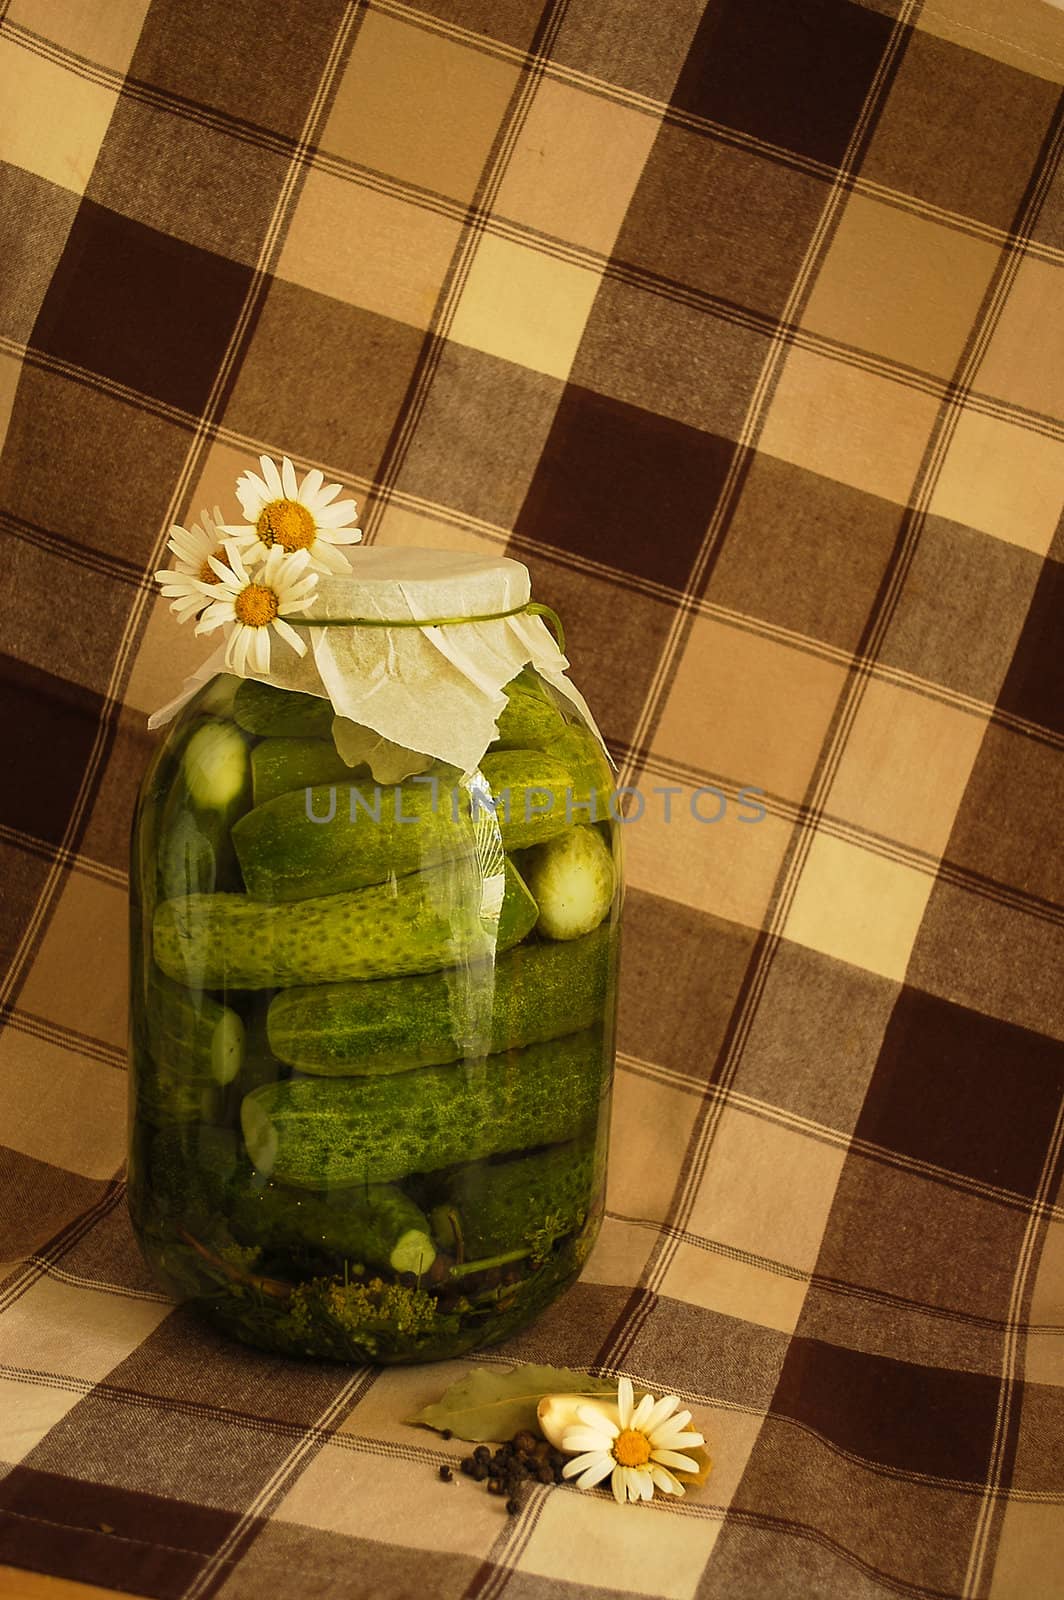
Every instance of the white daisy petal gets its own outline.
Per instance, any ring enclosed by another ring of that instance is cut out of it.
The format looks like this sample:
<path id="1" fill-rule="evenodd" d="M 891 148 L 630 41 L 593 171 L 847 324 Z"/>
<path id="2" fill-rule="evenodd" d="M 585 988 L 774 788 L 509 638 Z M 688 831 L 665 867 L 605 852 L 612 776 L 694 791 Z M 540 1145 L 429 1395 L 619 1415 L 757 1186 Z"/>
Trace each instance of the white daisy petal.
<path id="1" fill-rule="evenodd" d="M 319 569 L 332 574 L 344 575 L 350 572 L 350 566 L 346 558 L 331 544 L 319 537 L 314 543 L 312 560 Z"/>
<path id="2" fill-rule="evenodd" d="M 611 1440 L 617 1436 L 619 1429 L 605 1413 L 593 1405 L 581 1404 L 576 1407 L 576 1417 L 587 1426 L 597 1432 L 605 1434 Z"/>
<path id="3" fill-rule="evenodd" d="M 268 673 L 270 666 L 270 629 L 266 627 L 259 627 L 254 630 L 254 634 L 249 653 L 249 659 L 254 670 L 261 673 Z"/>
<path id="4" fill-rule="evenodd" d="M 568 1429 L 563 1435 L 561 1447 L 564 1451 L 573 1452 L 592 1450 L 610 1450 L 612 1445 L 612 1437 L 603 1431 L 589 1427 Z"/>
<path id="5" fill-rule="evenodd" d="M 282 460 L 281 473 L 281 480 L 285 497 L 294 501 L 298 496 L 298 487 L 296 475 L 293 464 L 286 455 Z"/>
<path id="6" fill-rule="evenodd" d="M 618 1465 L 613 1468 L 611 1483 L 614 1498 L 622 1505 L 626 1502 L 627 1492 L 625 1470 L 622 1466 Z"/>
<path id="7" fill-rule="evenodd" d="M 324 474 L 318 469 L 310 469 L 305 475 L 299 487 L 296 498 L 313 510 L 318 494 L 324 481 Z"/>
<path id="8" fill-rule="evenodd" d="M 251 629 L 238 624 L 230 641 L 230 658 L 229 663 L 238 675 L 244 675 L 246 671 L 247 659 L 253 634 Z"/>
<path id="9" fill-rule="evenodd" d="M 684 1493 L 683 1486 L 663 1467 L 651 1461 L 647 1469 L 655 1486 L 662 1492 L 667 1494 L 680 1495 Z"/>
<path id="10" fill-rule="evenodd" d="M 698 1472 L 698 1463 L 691 1458 L 682 1454 L 668 1450 L 655 1450 L 651 1458 L 658 1463 L 679 1470 L 694 1473 Z"/>
<path id="11" fill-rule="evenodd" d="M 328 529 L 319 529 L 318 543 L 323 541 L 335 546 L 340 546 L 361 543 L 363 538 L 363 532 L 360 528 Z"/>
<path id="12" fill-rule="evenodd" d="M 576 1485 L 579 1489 L 584 1490 L 595 1486 L 603 1481 L 614 1469 L 614 1463 L 612 1457 L 608 1455 L 604 1455 L 597 1458 L 576 1480 Z"/>
<path id="13" fill-rule="evenodd" d="M 317 499 L 317 504 L 319 508 L 327 505 L 331 502 L 335 500 L 336 496 L 341 493 L 342 487 L 341 483 L 331 483 L 326 485 L 318 492 Z"/>
<path id="14" fill-rule="evenodd" d="M 652 1449 L 664 1448 L 669 1450 L 701 1447 L 705 1443 L 704 1436 L 699 1433 L 690 1431 L 673 1434 L 667 1433 L 662 1436 L 656 1436 L 650 1440 Z"/>
<path id="15" fill-rule="evenodd" d="M 672 1430 L 680 1431 L 691 1421 L 691 1413 L 687 1410 L 680 1410 L 669 1416 L 662 1422 L 654 1425 L 648 1432 L 664 1432 Z"/>
<path id="16" fill-rule="evenodd" d="M 305 642 L 295 630 L 279 616 L 272 623 L 273 628 L 291 647 L 301 657 L 305 656 L 307 647 Z"/>
<path id="17" fill-rule="evenodd" d="M 563 1476 L 568 1479 L 576 1476 L 602 1459 L 603 1451 L 593 1450 L 574 1457 L 563 1465 Z M 612 1458 L 607 1455 L 612 1467 Z"/>
<path id="18" fill-rule="evenodd" d="M 657 1401 L 643 1426 L 648 1436 L 652 1435 L 680 1404 L 679 1397 L 672 1395 L 666 1395 Z"/>
<path id="19" fill-rule="evenodd" d="M 347 499 L 319 509 L 316 519 L 319 526 L 323 528 L 338 528 L 353 521 L 357 516 L 357 505 L 353 499 Z"/>
<path id="20" fill-rule="evenodd" d="M 263 507 L 270 500 L 271 496 L 266 482 L 255 474 L 249 471 L 238 480 L 236 487 L 236 494 L 242 510 L 249 523 L 255 523 Z"/>
<path id="21" fill-rule="evenodd" d="M 648 1471 L 645 1468 L 637 1473 L 637 1480 L 643 1501 L 649 1501 L 653 1499 L 654 1486 L 653 1481 Z"/>
<path id="22" fill-rule="evenodd" d="M 654 1403 L 653 1398 L 649 1393 L 645 1393 L 637 1405 L 633 1413 L 630 1424 L 633 1429 L 640 1430 L 644 1428 L 646 1419 L 653 1408 Z"/>
<path id="23" fill-rule="evenodd" d="M 633 1408 L 633 1389 L 630 1379 L 622 1376 L 618 1382 L 617 1404 L 621 1428 L 625 1429 L 629 1427 Z"/>
<path id="24" fill-rule="evenodd" d="M 267 490 L 272 498 L 285 498 L 281 475 L 274 461 L 269 456 L 263 455 L 260 459 L 260 465 Z"/>
<path id="25" fill-rule="evenodd" d="M 627 1475 L 627 1490 L 629 1503 L 642 1499 L 642 1490 L 641 1485 L 643 1475 L 635 1469 L 629 1468 L 625 1470 Z"/>

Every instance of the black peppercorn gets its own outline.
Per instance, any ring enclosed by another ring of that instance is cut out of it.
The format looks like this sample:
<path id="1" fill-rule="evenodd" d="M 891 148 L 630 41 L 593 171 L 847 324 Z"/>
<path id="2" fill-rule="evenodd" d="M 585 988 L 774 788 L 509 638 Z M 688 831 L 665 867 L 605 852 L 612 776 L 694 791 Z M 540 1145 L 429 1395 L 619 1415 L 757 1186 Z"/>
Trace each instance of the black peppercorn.
<path id="1" fill-rule="evenodd" d="M 519 1500 L 515 1497 L 511 1497 L 506 1504 L 506 1510 L 511 1515 L 517 1515 L 521 1509 Z"/>
<path id="2" fill-rule="evenodd" d="M 488 1482 L 487 1491 L 490 1494 L 500 1495 L 508 1492 L 505 1486 L 499 1479 L 493 1479 Z"/>
<path id="3" fill-rule="evenodd" d="M 538 1442 L 535 1436 L 529 1430 L 522 1430 L 514 1435 L 512 1443 L 515 1450 L 531 1453 L 536 1450 Z"/>
<path id="4" fill-rule="evenodd" d="M 475 1464 L 472 1456 L 466 1456 L 460 1460 L 460 1469 L 463 1474 L 468 1475 L 473 1474 Z"/>
<path id="5" fill-rule="evenodd" d="M 481 1482 L 488 1478 L 489 1475 L 487 1466 L 480 1462 L 475 1462 L 472 1469 L 471 1474 L 475 1481 Z"/>
<path id="6" fill-rule="evenodd" d="M 449 1440 L 453 1438 L 453 1432 L 448 1428 L 441 1429 L 441 1437 L 445 1440 Z"/>
<path id="7" fill-rule="evenodd" d="M 491 1452 L 486 1445 L 481 1444 L 476 1446 L 473 1452 L 473 1457 L 475 1461 L 486 1464 L 491 1460 Z"/>
<path id="8" fill-rule="evenodd" d="M 448 1482 L 452 1481 L 453 1475 L 451 1466 L 444 1464 L 439 1466 L 439 1477 L 441 1481 Z"/>
<path id="9" fill-rule="evenodd" d="M 542 1463 L 537 1466 L 536 1475 L 537 1481 L 543 1484 L 549 1484 L 555 1482 L 555 1474 L 556 1470 L 546 1463 Z"/>

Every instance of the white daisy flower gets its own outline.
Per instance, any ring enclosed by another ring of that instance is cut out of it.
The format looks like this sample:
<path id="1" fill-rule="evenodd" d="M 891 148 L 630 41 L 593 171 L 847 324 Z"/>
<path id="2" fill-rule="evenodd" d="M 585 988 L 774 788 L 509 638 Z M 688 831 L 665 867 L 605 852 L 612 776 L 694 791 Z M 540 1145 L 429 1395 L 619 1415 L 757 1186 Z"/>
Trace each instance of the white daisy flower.
<path id="1" fill-rule="evenodd" d="M 704 1444 L 703 1435 L 688 1429 L 692 1413 L 678 1410 L 679 1398 L 671 1395 L 656 1400 L 647 1392 L 636 1407 L 631 1382 L 623 1377 L 619 1380 L 616 1407 L 618 1422 L 614 1422 L 606 1410 L 592 1402 L 576 1406 L 577 1425 L 564 1431 L 561 1448 L 568 1452 L 580 1452 L 562 1468 L 565 1478 L 575 1478 L 578 1489 L 592 1488 L 609 1477 L 615 1499 L 620 1502 L 652 1499 L 655 1488 L 665 1494 L 684 1495 L 684 1487 L 668 1469 L 697 1473 L 699 1463 L 680 1452 L 686 1447 L 694 1448 Z"/>
<path id="2" fill-rule="evenodd" d="M 250 575 L 235 541 L 225 542 L 226 563 L 211 555 L 208 562 L 218 581 L 214 586 L 201 585 L 210 602 L 196 626 L 196 633 L 207 633 L 227 624 L 233 626 L 227 644 L 225 661 L 228 669 L 243 676 L 248 668 L 263 675 L 270 670 L 270 630 L 277 632 L 301 657 L 306 654 L 306 643 L 284 617 L 304 610 L 316 601 L 317 572 L 309 570 L 311 558 L 306 548 L 287 555 L 282 547 L 274 547 L 261 565 Z"/>
<path id="3" fill-rule="evenodd" d="M 205 609 L 208 603 L 205 586 L 216 583 L 216 576 L 209 564 L 211 555 L 224 560 L 223 537 L 220 508 L 216 506 L 212 516 L 205 508 L 200 512 L 200 523 L 193 523 L 188 530 L 176 524 L 171 527 L 168 548 L 176 558 L 173 568 L 157 570 L 154 576 L 162 587 L 162 595 L 172 600 L 170 609 L 182 623 Z"/>
<path id="4" fill-rule="evenodd" d="M 310 470 L 298 484 L 293 463 L 285 456 L 279 468 L 269 456 L 260 457 L 261 476 L 250 470 L 240 476 L 235 489 L 247 522 L 225 525 L 223 533 L 236 539 L 249 560 L 263 559 L 275 548 L 289 553 L 308 551 L 312 568 L 322 572 L 344 574 L 350 570 L 348 562 L 337 546 L 359 543 L 363 532 L 354 525 L 357 509 L 354 499 L 336 501 L 342 485 L 325 483 L 320 469 Z"/>

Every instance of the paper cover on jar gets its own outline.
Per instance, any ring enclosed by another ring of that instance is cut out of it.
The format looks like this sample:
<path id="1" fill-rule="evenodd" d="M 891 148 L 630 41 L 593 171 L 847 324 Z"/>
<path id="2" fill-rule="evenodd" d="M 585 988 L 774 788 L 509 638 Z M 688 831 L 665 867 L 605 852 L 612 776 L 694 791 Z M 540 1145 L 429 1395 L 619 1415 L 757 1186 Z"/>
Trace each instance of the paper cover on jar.
<path id="1" fill-rule="evenodd" d="M 351 553 L 351 574 L 322 576 L 303 634 L 310 644 L 304 658 L 282 644 L 271 652 L 270 672 L 245 674 L 282 689 L 297 690 L 329 699 L 338 717 L 372 730 L 389 742 L 471 772 L 498 733 L 497 719 L 507 702 L 502 688 L 529 662 L 598 731 L 584 698 L 565 675 L 569 663 L 540 616 L 519 612 L 531 598 L 530 576 L 525 565 L 513 559 L 427 549 L 368 547 Z M 181 695 L 149 717 L 151 729 L 166 724 L 204 682 L 225 670 L 223 647 L 187 680 Z M 314 626 L 335 618 L 395 619 L 401 626 Z M 412 627 L 411 622 L 443 618 L 464 619 L 447 625 Z M 333 728 L 344 759 L 343 729 Z M 496 619 L 495 612 L 518 613 Z"/>

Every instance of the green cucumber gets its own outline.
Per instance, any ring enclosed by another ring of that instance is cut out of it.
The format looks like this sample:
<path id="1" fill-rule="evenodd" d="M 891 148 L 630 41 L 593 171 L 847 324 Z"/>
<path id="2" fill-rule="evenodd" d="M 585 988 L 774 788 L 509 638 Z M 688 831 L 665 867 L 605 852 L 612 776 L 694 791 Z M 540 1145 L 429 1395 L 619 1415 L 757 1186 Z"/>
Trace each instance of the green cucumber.
<path id="1" fill-rule="evenodd" d="M 131 1088 L 135 1119 L 140 1119 L 156 1127 L 221 1122 L 225 1117 L 226 1101 L 223 1087 L 209 1076 L 191 1076 L 187 1073 L 159 1063 L 146 1049 L 135 1042 L 132 1052 Z"/>
<path id="2" fill-rule="evenodd" d="M 195 988 L 258 989 L 425 972 L 477 960 L 518 943 L 531 930 L 539 911 L 510 860 L 505 861 L 504 893 L 497 923 L 488 922 L 478 914 L 480 878 L 475 862 L 451 863 L 369 888 L 273 906 L 237 894 L 196 894 L 163 902 L 154 913 L 153 947 L 157 965 L 171 978 Z"/>
<path id="3" fill-rule="evenodd" d="M 498 717 L 498 734 L 490 750 L 544 748 L 564 733 L 566 725 L 563 715 L 534 674 L 524 670 L 504 688 L 508 703 Z"/>
<path id="4" fill-rule="evenodd" d="M 567 767 L 552 754 L 531 749 L 513 749 L 487 753 L 481 758 L 480 769 L 495 799 L 503 845 L 508 850 L 524 849 L 556 835 L 573 824 L 570 796 L 574 783 Z"/>
<path id="5" fill-rule="evenodd" d="M 305 787 L 279 795 L 255 807 L 234 826 L 232 837 L 249 895 L 262 901 L 292 901 L 381 883 L 462 855 L 474 849 L 468 794 L 458 790 L 458 817 L 453 814 L 451 788 L 444 789 L 436 782 L 413 779 L 396 786 L 378 786 L 370 779 L 354 784 L 348 769 L 345 782 Z"/>
<path id="6" fill-rule="evenodd" d="M 329 738 L 335 713 L 330 700 L 298 691 L 285 690 L 251 679 L 241 681 L 234 698 L 232 714 L 235 720 L 246 732 L 263 737 L 310 737 Z"/>
<path id="7" fill-rule="evenodd" d="M 522 869 L 539 908 L 537 931 L 553 941 L 581 940 L 599 926 L 610 910 L 616 886 L 616 874 L 612 854 L 595 826 L 583 824 L 526 852 L 522 858 Z"/>
<path id="8" fill-rule="evenodd" d="M 259 807 L 283 794 L 318 785 L 349 783 L 362 769 L 351 768 L 342 760 L 331 739 L 313 738 L 267 738 L 257 744 L 251 754 L 254 806 Z"/>
<path id="9" fill-rule="evenodd" d="M 557 1040 L 489 1057 L 467 1065 L 425 1067 L 413 1072 L 365 1079 L 297 1077 L 252 1091 L 241 1104 L 241 1126 L 251 1159 L 262 1173 L 297 1187 L 347 1186 L 399 1181 L 409 1176 L 546 1142 L 554 1143 L 573 1138 L 594 1126 L 607 1084 L 602 1030 L 595 1028 Z"/>
<path id="10" fill-rule="evenodd" d="M 233 1081 L 241 1070 L 245 1053 L 245 1029 L 239 1014 L 210 995 L 183 987 L 153 969 L 150 974 L 145 1019 L 148 1041 L 153 1057 L 162 1068 L 188 1078 L 225 1085 Z"/>
<path id="11" fill-rule="evenodd" d="M 437 1255 L 426 1218 L 413 1201 L 394 1185 L 378 1185 L 326 1195 L 287 1188 L 256 1173 L 234 1131 L 209 1128 L 182 1129 L 167 1128 L 156 1134 L 151 1147 L 151 1190 L 172 1213 L 191 1226 L 224 1218 L 236 1240 L 274 1254 L 294 1254 L 338 1258 L 399 1272 L 424 1273 Z"/>
<path id="12" fill-rule="evenodd" d="M 571 776 L 570 822 L 578 824 L 610 821 L 612 814 L 610 803 L 615 785 L 614 774 L 599 739 L 586 727 L 573 723 L 550 747 L 550 754 L 567 768 Z"/>
<path id="13" fill-rule="evenodd" d="M 435 1237 L 445 1249 L 454 1250 L 460 1245 L 464 1259 L 481 1259 L 526 1246 L 544 1255 L 555 1240 L 579 1227 L 585 1220 L 601 1173 L 596 1158 L 596 1143 L 593 1136 L 500 1161 L 466 1165 L 447 1181 L 443 1199 L 430 1214 Z"/>
<path id="14" fill-rule="evenodd" d="M 610 963 L 609 929 L 602 928 L 568 945 L 537 943 L 520 945 L 497 958 L 494 967 L 423 974 L 397 978 L 293 988 L 280 991 L 270 1004 L 267 1027 L 274 1054 L 303 1072 L 323 1076 L 387 1074 L 486 1055 L 575 1032 L 593 1024 L 602 1017 Z M 488 987 L 490 1006 L 478 1004 Z"/>
<path id="15" fill-rule="evenodd" d="M 183 747 L 181 759 L 163 806 L 157 845 L 159 897 L 166 900 L 178 895 L 238 889 L 241 881 L 230 834 L 231 826 L 251 804 L 251 773 L 246 739 L 231 723 L 211 718 L 199 723 Z"/>

